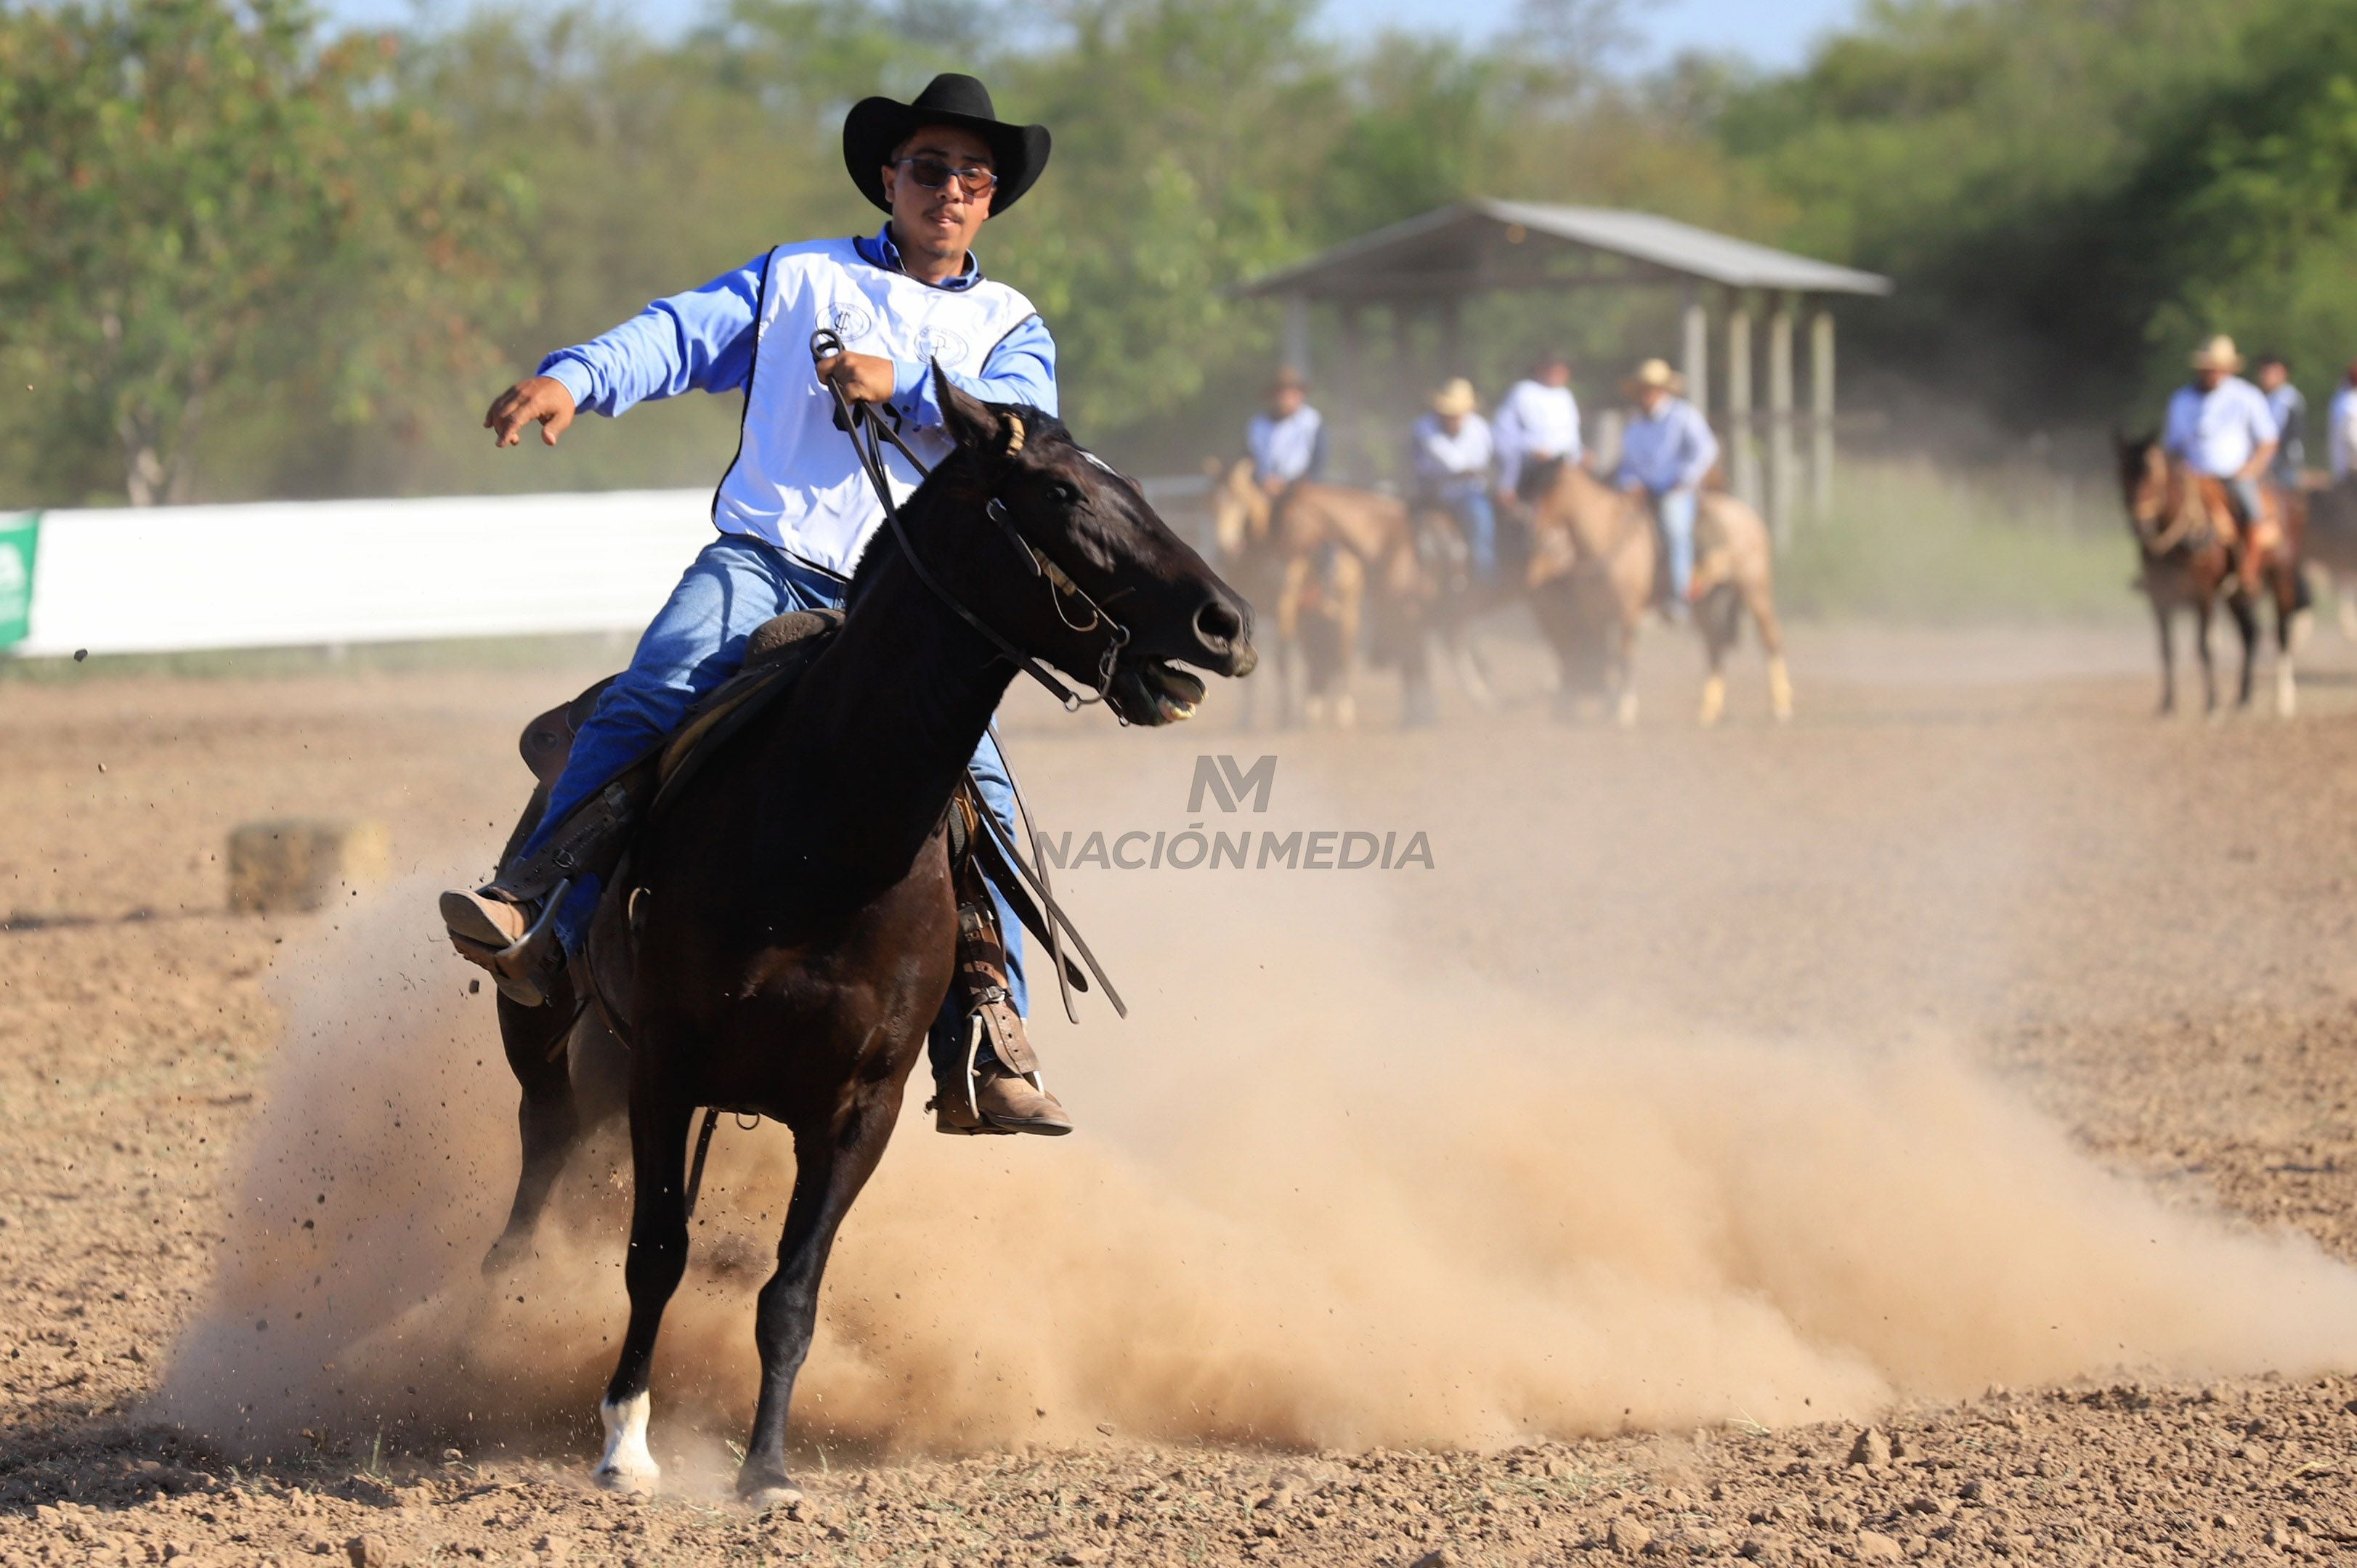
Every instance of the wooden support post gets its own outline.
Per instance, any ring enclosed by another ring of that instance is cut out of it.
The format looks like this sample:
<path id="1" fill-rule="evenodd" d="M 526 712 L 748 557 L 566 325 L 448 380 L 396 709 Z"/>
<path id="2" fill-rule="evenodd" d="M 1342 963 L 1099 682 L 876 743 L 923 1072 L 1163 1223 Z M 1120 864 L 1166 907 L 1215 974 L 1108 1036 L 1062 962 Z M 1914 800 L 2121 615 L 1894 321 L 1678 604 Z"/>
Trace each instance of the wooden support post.
<path id="1" fill-rule="evenodd" d="M 1768 516 L 1779 549 L 1790 543 L 1794 494 L 1792 306 L 1791 295 L 1777 298 L 1769 324 L 1769 435 Z"/>
<path id="2" fill-rule="evenodd" d="M 1345 481 L 1364 478 L 1361 471 L 1361 418 L 1358 387 L 1361 313 L 1356 306 L 1345 306 L 1340 309 L 1334 373 L 1326 401 L 1325 427 L 1329 433 L 1329 479 Z"/>
<path id="3" fill-rule="evenodd" d="M 1835 328 L 1830 311 L 1820 308 L 1811 322 L 1811 473 L 1813 519 L 1821 525 L 1829 521 L 1833 505 L 1835 454 L 1834 433 L 1835 402 Z"/>
<path id="4" fill-rule="evenodd" d="M 1685 381 L 1687 398 L 1706 414 L 1709 409 L 1708 382 L 1707 314 L 1697 291 L 1689 288 L 1683 314 L 1683 348 L 1681 371 Z"/>
<path id="5" fill-rule="evenodd" d="M 1758 456 L 1754 442 L 1752 409 L 1751 321 L 1742 294 L 1730 291 L 1727 324 L 1726 395 L 1727 476 L 1735 494 L 1755 509 L 1761 505 Z"/>
<path id="6" fill-rule="evenodd" d="M 1443 300 L 1435 310 L 1438 372 L 1435 383 L 1469 373 L 1463 363 L 1460 302 L 1454 296 Z"/>
<path id="7" fill-rule="evenodd" d="M 1283 351 L 1286 362 L 1307 378 L 1311 372 L 1309 302 L 1305 295 L 1286 295 L 1283 337 Z"/>

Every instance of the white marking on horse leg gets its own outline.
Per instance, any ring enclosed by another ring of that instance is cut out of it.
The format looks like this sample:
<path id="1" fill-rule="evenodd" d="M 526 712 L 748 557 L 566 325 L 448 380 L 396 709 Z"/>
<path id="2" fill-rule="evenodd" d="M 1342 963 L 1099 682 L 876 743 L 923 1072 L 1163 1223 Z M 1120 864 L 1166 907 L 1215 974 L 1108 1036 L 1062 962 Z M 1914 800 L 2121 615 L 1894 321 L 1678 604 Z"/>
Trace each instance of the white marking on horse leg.
<path id="1" fill-rule="evenodd" d="M 2278 660 L 2276 672 L 2276 711 L 2279 717 L 2288 719 L 2296 715 L 2296 676 L 2292 660 L 2287 650 Z"/>
<path id="2" fill-rule="evenodd" d="M 1778 722 L 1787 722 L 1792 717 L 1794 699 L 1793 688 L 1785 661 L 1781 655 L 1769 660 L 1769 674 L 1772 714 Z"/>
<path id="3" fill-rule="evenodd" d="M 1703 690 L 1697 723 L 1704 727 L 1714 727 L 1723 715 L 1726 697 L 1726 683 L 1723 676 L 1715 672 L 1706 677 Z"/>
<path id="4" fill-rule="evenodd" d="M 1639 699 L 1633 689 L 1625 689 L 1620 693 L 1616 707 L 1616 722 L 1622 727 L 1633 727 L 1637 721 L 1639 709 Z"/>
<path id="5" fill-rule="evenodd" d="M 600 1412 L 608 1436 L 604 1455 L 592 1477 L 603 1488 L 623 1491 L 651 1491 L 661 1471 L 646 1445 L 651 1396 L 643 1391 L 616 1404 L 601 1402 Z"/>
<path id="6" fill-rule="evenodd" d="M 2357 642 L 2357 584 L 2338 589 L 2337 595 L 2339 625 L 2343 639 Z"/>

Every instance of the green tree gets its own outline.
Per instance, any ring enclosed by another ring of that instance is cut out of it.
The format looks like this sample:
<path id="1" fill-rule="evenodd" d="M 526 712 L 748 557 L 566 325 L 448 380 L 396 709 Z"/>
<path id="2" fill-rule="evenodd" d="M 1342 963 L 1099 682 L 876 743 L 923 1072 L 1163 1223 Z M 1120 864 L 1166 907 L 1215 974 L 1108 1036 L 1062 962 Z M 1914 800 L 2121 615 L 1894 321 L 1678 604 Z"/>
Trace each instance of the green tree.
<path id="1" fill-rule="evenodd" d="M 295 388 L 309 411 L 348 423 L 386 419 L 441 371 L 482 360 L 481 319 L 514 294 L 504 257 L 522 191 L 458 146 L 432 113 L 400 92 L 390 38 L 351 38 L 319 47 L 311 11 L 295 0 L 118 0 L 0 12 L 0 305 L 11 386 L 30 385 L 11 422 L 34 453 L 35 489 L 74 499 L 116 486 L 136 505 L 189 497 L 201 433 L 224 409 Z"/>

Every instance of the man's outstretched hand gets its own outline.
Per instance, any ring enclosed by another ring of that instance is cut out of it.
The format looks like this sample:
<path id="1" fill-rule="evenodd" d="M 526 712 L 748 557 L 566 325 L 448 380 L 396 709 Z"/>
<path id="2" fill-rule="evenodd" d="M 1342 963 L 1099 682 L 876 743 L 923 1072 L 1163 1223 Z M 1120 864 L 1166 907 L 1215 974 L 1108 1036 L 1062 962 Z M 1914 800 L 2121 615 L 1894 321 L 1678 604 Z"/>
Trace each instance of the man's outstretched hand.
<path id="1" fill-rule="evenodd" d="M 561 382 L 548 376 L 533 376 L 511 387 L 492 403 L 483 422 L 486 428 L 493 430 L 497 446 L 503 448 L 518 445 L 526 424 L 540 423 L 544 445 L 554 446 L 562 431 L 573 422 L 576 407 L 572 394 Z"/>

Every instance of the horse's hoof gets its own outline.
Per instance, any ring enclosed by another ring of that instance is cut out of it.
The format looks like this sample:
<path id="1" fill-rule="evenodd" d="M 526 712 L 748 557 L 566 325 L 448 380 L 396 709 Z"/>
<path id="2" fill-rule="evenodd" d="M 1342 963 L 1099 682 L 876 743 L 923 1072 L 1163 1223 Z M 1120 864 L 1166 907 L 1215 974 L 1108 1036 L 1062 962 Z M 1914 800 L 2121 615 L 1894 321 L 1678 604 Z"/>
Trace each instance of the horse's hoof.
<path id="1" fill-rule="evenodd" d="M 634 1495 L 651 1495 L 656 1490 L 660 1478 L 660 1469 L 643 1471 L 626 1469 L 602 1464 L 592 1472 L 592 1482 L 601 1489 L 620 1494 Z"/>
<path id="2" fill-rule="evenodd" d="M 758 1509 L 790 1508 L 803 1501 L 803 1495 L 782 1472 L 765 1470 L 758 1473 L 748 1468 L 741 1472 L 737 1484 L 739 1499 Z"/>

